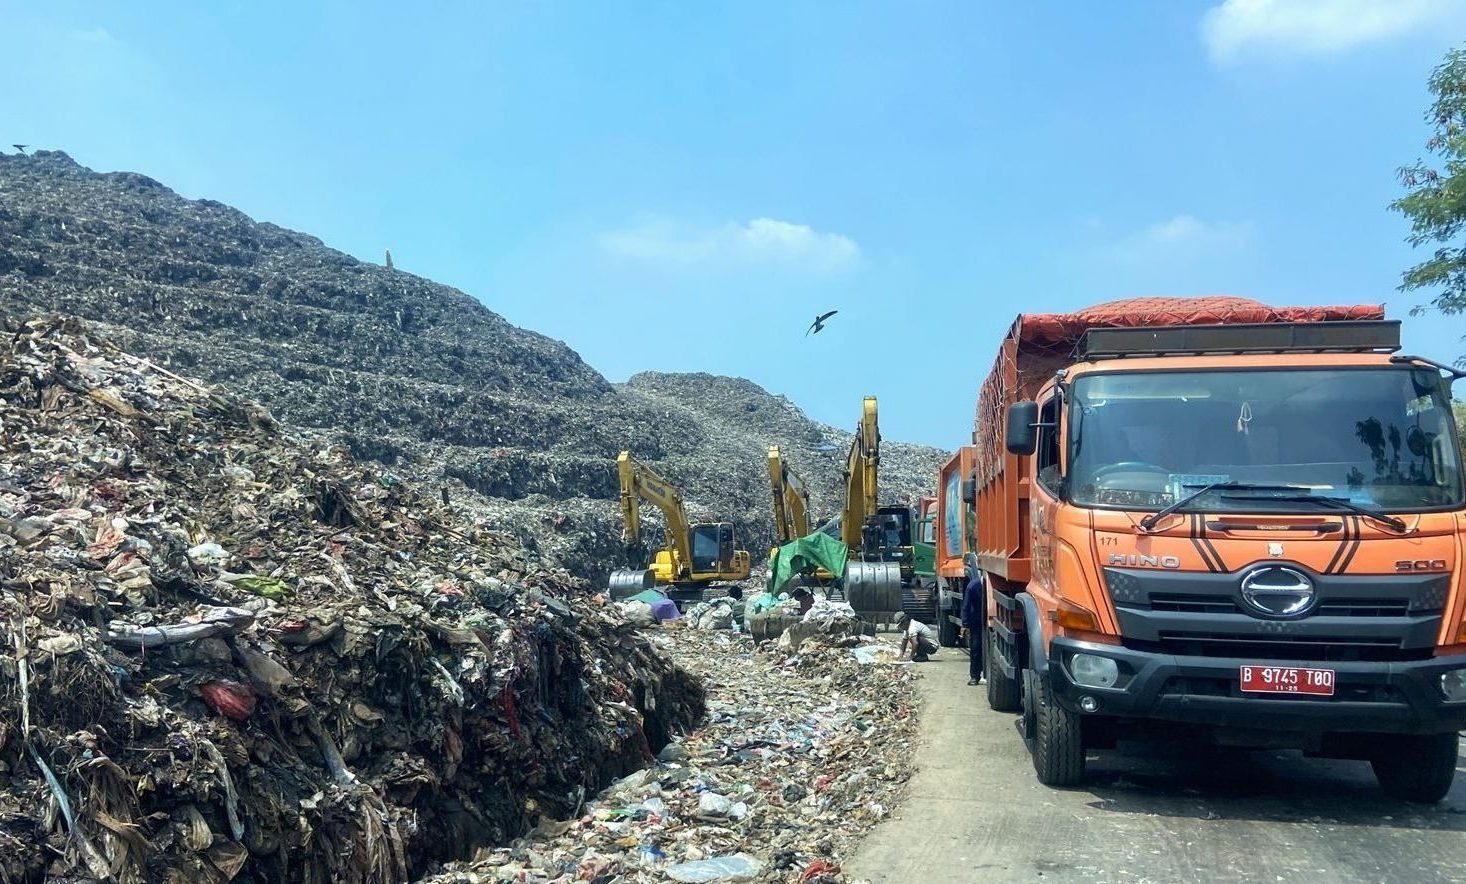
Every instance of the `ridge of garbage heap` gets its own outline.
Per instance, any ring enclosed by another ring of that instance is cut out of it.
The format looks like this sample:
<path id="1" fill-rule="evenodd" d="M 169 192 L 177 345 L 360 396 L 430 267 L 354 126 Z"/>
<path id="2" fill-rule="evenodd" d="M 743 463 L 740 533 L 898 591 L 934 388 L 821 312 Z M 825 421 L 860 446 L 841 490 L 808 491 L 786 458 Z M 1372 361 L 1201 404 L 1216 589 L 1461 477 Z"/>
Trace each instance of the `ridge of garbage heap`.
<path id="1" fill-rule="evenodd" d="M 392 475 L 356 463 L 325 437 L 288 430 L 257 405 L 203 386 L 97 340 L 79 320 L 55 317 L 5 323 L 0 371 L 0 880 L 156 882 L 394 882 L 411 880 L 479 846 L 506 842 L 545 819 L 572 816 L 603 784 L 644 766 L 667 741 L 704 716 L 703 688 L 576 579 L 540 566 L 518 546 L 420 495 Z"/>

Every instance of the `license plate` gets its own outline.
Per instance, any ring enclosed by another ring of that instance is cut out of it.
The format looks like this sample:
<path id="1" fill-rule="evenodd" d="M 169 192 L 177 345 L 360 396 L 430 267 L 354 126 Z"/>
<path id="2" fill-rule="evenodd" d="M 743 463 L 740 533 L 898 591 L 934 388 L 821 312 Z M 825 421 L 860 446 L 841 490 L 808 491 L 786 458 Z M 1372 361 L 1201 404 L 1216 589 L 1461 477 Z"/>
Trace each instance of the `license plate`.
<path id="1" fill-rule="evenodd" d="M 1257 693 L 1288 693 L 1331 696 L 1335 693 L 1335 670 L 1293 667 L 1257 666 L 1240 666 L 1240 686 L 1242 691 Z"/>

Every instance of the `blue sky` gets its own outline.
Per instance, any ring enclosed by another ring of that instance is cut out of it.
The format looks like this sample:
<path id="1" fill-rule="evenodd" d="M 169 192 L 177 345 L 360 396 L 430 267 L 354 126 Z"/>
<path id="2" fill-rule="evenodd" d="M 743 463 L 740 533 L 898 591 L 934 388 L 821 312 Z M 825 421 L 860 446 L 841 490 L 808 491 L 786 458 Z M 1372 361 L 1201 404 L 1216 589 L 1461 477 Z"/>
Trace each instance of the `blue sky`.
<path id="1" fill-rule="evenodd" d="M 1159 0 L 1142 3 L 851 2 L 435 3 L 121 4 L 0 2 L 0 142 L 63 149 L 93 169 L 143 171 L 188 196 L 218 199 L 372 261 L 390 247 L 398 267 L 462 288 L 513 322 L 565 341 L 614 381 L 647 369 L 744 375 L 837 426 L 854 425 L 862 394 L 880 395 L 884 436 L 951 447 L 966 441 L 978 384 L 1006 327 L 1019 311 L 1061 311 L 1123 296 L 1228 292 L 1278 303 L 1384 302 L 1405 324 L 1408 348 L 1449 360 L 1462 351 L 1463 318 L 1406 316 L 1423 297 L 1396 292 L 1400 272 L 1418 257 L 1403 243 L 1407 223 L 1385 207 L 1400 192 L 1394 169 L 1424 154 L 1426 78 L 1445 50 L 1466 40 L 1466 1 L 1448 0 Z M 815 312 L 841 309 L 823 335 L 803 337 Z"/>

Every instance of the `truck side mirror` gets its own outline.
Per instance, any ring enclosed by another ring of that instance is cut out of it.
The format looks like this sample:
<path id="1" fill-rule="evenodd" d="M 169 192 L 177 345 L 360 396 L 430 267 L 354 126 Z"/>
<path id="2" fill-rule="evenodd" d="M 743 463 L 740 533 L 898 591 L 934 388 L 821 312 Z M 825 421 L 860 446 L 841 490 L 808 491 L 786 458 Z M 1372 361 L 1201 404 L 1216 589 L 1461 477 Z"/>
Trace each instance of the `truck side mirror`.
<path id="1" fill-rule="evenodd" d="M 1023 456 L 1032 455 L 1036 450 L 1038 438 L 1038 404 L 1033 401 L 1019 401 L 1010 405 L 1007 414 L 1006 439 L 1006 447 L 1009 453 Z"/>
<path id="2" fill-rule="evenodd" d="M 961 500 L 966 504 L 970 506 L 975 506 L 976 500 L 976 483 L 974 478 L 963 479 L 961 486 Z"/>

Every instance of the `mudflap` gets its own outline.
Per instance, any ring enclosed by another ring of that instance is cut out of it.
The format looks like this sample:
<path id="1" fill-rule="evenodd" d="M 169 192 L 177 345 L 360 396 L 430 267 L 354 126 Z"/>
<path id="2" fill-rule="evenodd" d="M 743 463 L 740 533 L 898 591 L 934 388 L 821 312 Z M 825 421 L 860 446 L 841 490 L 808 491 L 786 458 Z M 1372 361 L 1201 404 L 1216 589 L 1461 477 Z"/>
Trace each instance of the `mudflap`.
<path id="1" fill-rule="evenodd" d="M 994 640 L 994 661 L 1000 666 L 1007 677 L 1017 679 L 1021 670 L 1027 667 L 1029 662 L 1029 638 L 1024 615 L 1024 608 L 1018 597 L 1000 593 L 994 593 L 997 615 L 993 623 L 992 636 Z"/>

